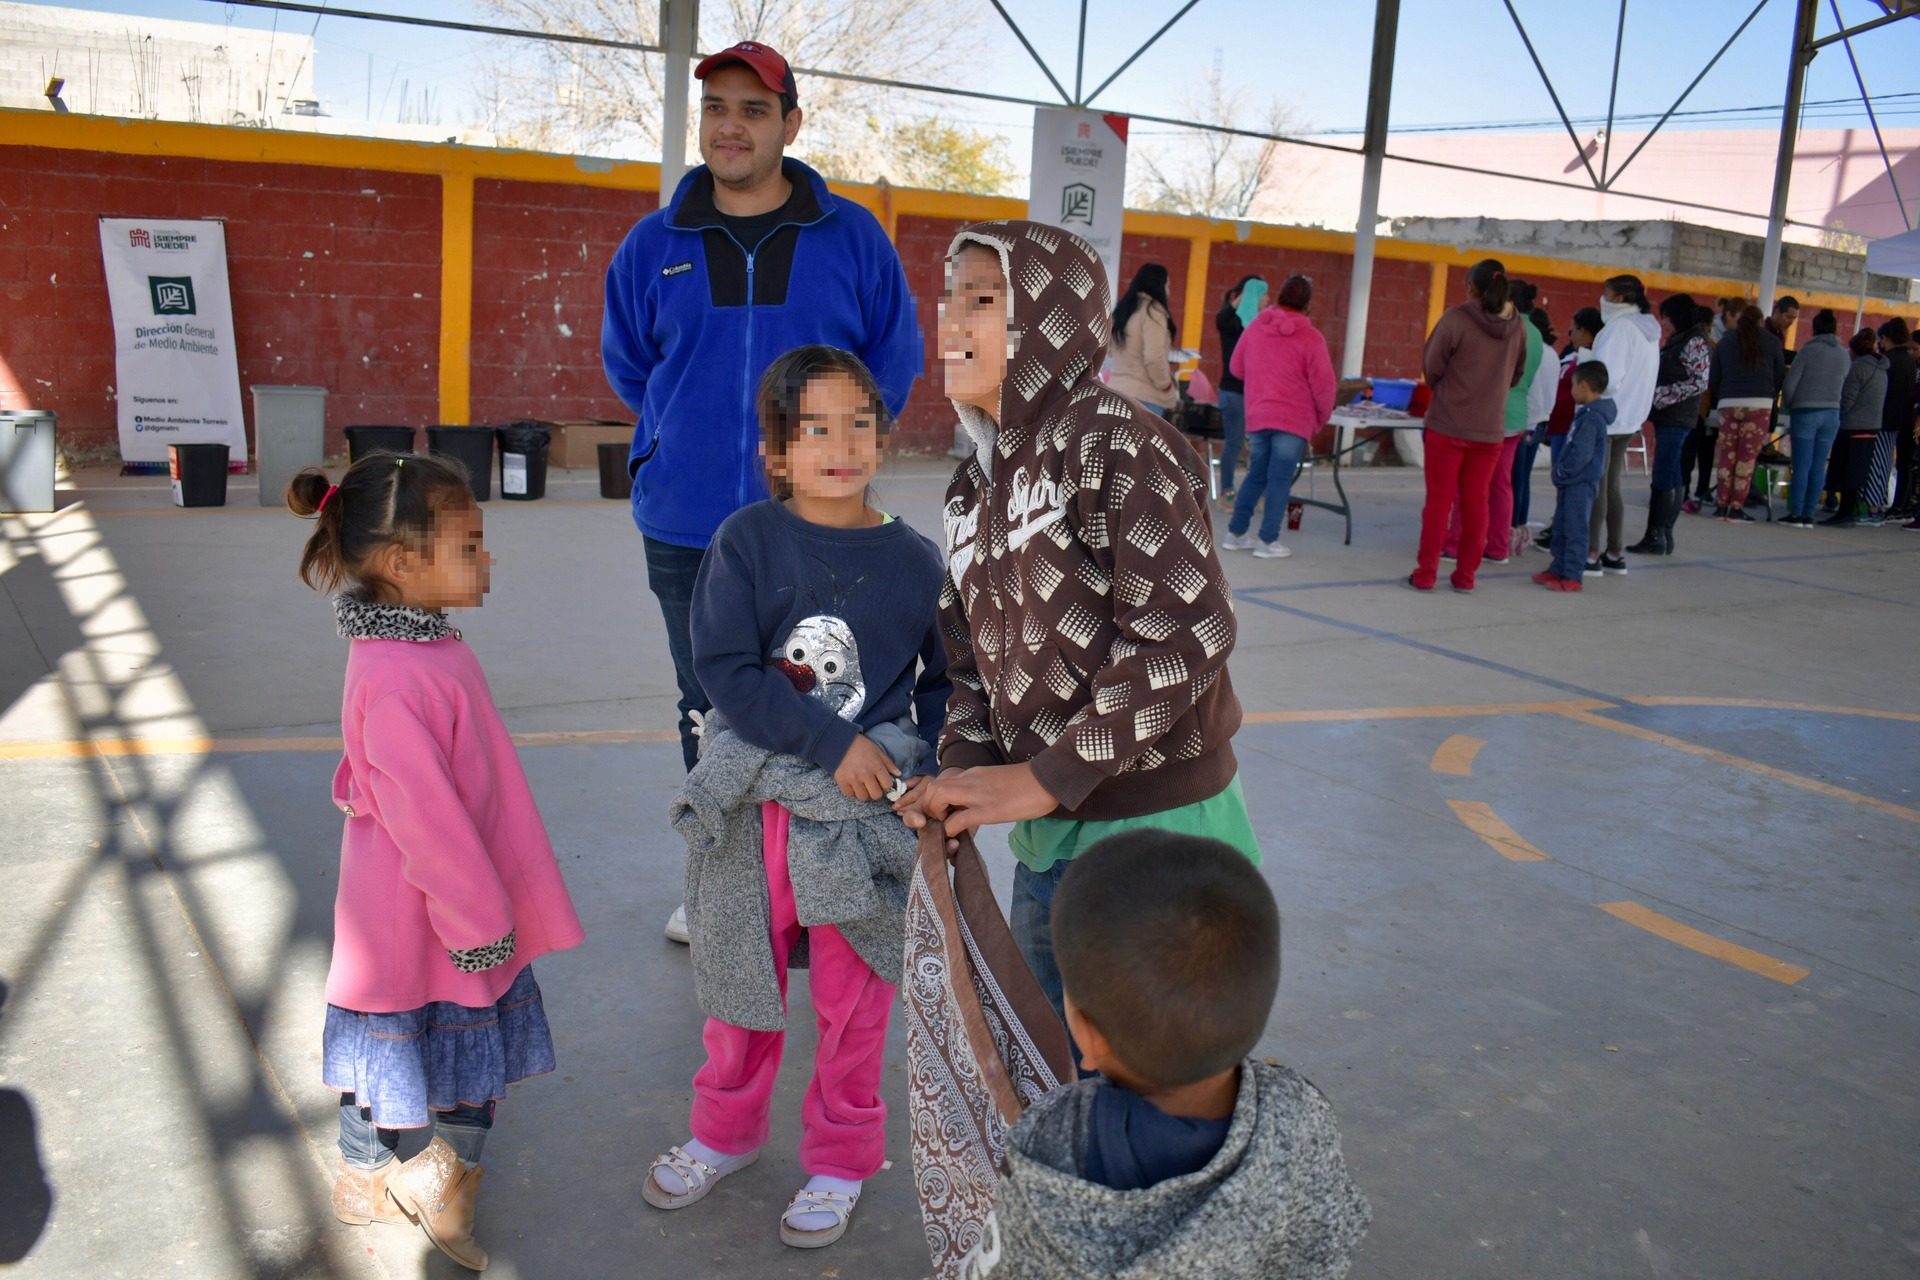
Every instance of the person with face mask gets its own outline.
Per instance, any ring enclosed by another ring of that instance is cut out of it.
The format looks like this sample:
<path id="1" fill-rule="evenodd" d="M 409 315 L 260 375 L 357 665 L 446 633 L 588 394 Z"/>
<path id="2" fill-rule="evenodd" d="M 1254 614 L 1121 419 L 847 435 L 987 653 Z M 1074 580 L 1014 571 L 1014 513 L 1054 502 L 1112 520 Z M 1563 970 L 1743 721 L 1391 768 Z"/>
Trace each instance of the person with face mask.
<path id="1" fill-rule="evenodd" d="M 1593 507 L 1590 529 L 1590 552 L 1585 571 L 1586 576 L 1625 575 L 1628 571 L 1623 552 L 1625 506 L 1622 488 L 1628 445 L 1648 420 L 1658 379 L 1660 329 L 1640 278 L 1621 274 L 1606 280 L 1598 306 L 1604 325 L 1585 359 L 1601 360 L 1610 372 L 1605 398 L 1615 401 L 1616 415 L 1608 430 L 1608 452 L 1601 492 Z"/>

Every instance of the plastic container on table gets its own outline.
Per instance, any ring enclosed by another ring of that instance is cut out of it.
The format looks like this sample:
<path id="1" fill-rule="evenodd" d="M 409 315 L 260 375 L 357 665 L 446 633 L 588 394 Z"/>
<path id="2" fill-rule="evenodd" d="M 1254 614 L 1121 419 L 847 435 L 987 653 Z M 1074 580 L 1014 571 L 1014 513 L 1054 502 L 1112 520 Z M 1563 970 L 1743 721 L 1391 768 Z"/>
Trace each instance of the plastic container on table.
<path id="1" fill-rule="evenodd" d="M 626 443 L 603 443 L 597 446 L 597 458 L 599 474 L 599 487 L 601 498 L 631 500 L 633 481 L 628 468 L 631 446 Z"/>
<path id="2" fill-rule="evenodd" d="M 476 501 L 490 501 L 492 494 L 492 459 L 494 440 L 494 428 L 483 426 L 434 425 L 426 428 L 429 453 L 455 460 L 465 467 L 470 488 Z"/>
<path id="3" fill-rule="evenodd" d="M 1375 404 L 1383 408 L 1405 410 L 1410 404 L 1416 382 L 1411 380 L 1371 378 L 1372 398 Z"/>
<path id="4" fill-rule="evenodd" d="M 296 474 L 307 467 L 319 467 L 323 460 L 326 389 L 317 387 L 256 385 L 251 388 L 254 409 L 255 443 L 260 506 L 271 507 L 283 505 L 288 486 Z"/>
<path id="5" fill-rule="evenodd" d="M 55 508 L 56 443 L 57 415 L 51 411 L 18 410 L 0 412 L 0 511 L 15 513 L 52 512 Z"/>
<path id="6" fill-rule="evenodd" d="M 408 454 L 414 452 L 415 429 L 410 426 L 384 425 L 351 425 L 344 428 L 350 462 L 357 461 L 371 452 L 382 451 L 397 454 Z"/>
<path id="7" fill-rule="evenodd" d="M 499 447 L 502 497 L 511 500 L 529 501 L 544 497 L 552 431 L 546 424 L 522 421 L 503 425 L 495 430 Z"/>
<path id="8" fill-rule="evenodd" d="M 182 507 L 216 507 L 225 505 L 228 473 L 229 447 L 226 443 L 183 443 L 168 445 L 169 469 L 174 505 Z"/>

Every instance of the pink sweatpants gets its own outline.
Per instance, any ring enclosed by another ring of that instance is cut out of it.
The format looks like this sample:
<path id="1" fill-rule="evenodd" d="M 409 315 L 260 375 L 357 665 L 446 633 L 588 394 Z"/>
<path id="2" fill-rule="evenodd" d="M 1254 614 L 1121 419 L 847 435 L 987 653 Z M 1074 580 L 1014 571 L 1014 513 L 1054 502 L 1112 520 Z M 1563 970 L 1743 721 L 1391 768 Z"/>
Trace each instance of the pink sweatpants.
<path id="1" fill-rule="evenodd" d="M 879 1172 L 884 1159 L 886 1106 L 879 1094 L 886 1034 L 896 988 L 878 976 L 831 925 L 807 927 L 811 989 L 818 1030 L 814 1075 L 803 1100 L 800 1163 L 806 1174 L 862 1180 Z M 738 1155 L 758 1148 L 769 1139 L 770 1106 L 784 1047 L 784 1032 L 750 1031 L 709 1017 L 702 1036 L 709 1060 L 694 1076 L 695 1099 L 690 1120 L 693 1137 L 718 1151 Z M 770 902 L 773 957 L 784 1000 L 789 953 L 801 936 L 788 862 L 789 812 L 775 802 L 762 803 L 763 849 Z"/>

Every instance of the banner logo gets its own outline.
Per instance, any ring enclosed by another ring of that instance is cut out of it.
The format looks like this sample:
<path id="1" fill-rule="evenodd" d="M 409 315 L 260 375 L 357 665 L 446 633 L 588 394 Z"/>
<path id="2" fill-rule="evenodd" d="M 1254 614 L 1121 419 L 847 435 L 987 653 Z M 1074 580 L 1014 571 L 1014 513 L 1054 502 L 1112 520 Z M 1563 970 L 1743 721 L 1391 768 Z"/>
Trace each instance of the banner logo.
<path id="1" fill-rule="evenodd" d="M 1076 222 L 1089 226 L 1093 225 L 1096 195 L 1094 188 L 1084 183 L 1073 183 L 1063 188 L 1061 212 L 1059 221 L 1063 224 Z"/>
<path id="2" fill-rule="evenodd" d="M 169 277 L 147 276 L 154 315 L 193 315 L 197 313 L 191 277 Z"/>
<path id="3" fill-rule="evenodd" d="M 128 230 L 130 247 L 137 248 L 151 248 L 151 238 L 149 232 L 140 228 L 133 228 Z"/>

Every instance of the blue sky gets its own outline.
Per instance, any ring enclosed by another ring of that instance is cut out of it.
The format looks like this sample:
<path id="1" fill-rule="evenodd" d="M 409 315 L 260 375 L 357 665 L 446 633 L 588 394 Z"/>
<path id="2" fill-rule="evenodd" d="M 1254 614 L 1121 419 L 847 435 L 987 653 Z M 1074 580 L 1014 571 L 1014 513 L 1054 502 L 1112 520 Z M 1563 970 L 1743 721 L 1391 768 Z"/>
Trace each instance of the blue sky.
<path id="1" fill-rule="evenodd" d="M 1109 109 L 1180 115 L 1182 101 L 1217 58 L 1226 80 L 1258 100 L 1276 96 L 1290 104 L 1300 125 L 1316 130 L 1358 129 L 1363 117 L 1373 7 L 1364 0 L 1203 0 L 1094 104 Z M 1511 121 L 1553 122 L 1553 106 L 1499 0 L 1403 0 L 1393 117 L 1395 128 Z M 338 115 L 395 117 L 402 83 L 432 90 L 447 125 L 462 124 L 472 108 L 472 72 L 481 42 L 472 37 L 325 17 L 317 27 L 317 91 Z M 1621 114 L 1663 111 L 1752 7 L 1750 0 L 1630 0 L 1617 108 Z M 1515 0 L 1570 115 L 1605 117 L 1617 6 L 1610 1 Z M 1689 100 L 1687 109 L 1745 107 L 1781 101 L 1792 12 L 1789 0 L 1772 0 Z M 1907 19 L 1859 39 L 1855 51 L 1871 92 L 1913 95 L 1880 105 L 1884 127 L 1920 126 L 1920 19 Z M 1180 0 L 1089 0 L 1087 86 L 1096 84 L 1178 8 Z M 989 9 L 974 87 L 1043 99 L 1057 95 Z M 1004 0 L 1009 10 L 1070 89 L 1079 0 Z M 275 14 L 200 0 L 76 0 L 76 8 L 267 28 Z M 1005 134 L 1024 159 L 1026 110 L 954 99 L 949 115 Z M 1849 98 L 1858 94 L 1842 48 L 1833 46 L 1818 56 L 1809 75 L 1809 99 Z M 356 8 L 484 20 L 468 0 L 350 0 Z M 1808 126 L 1865 125 L 1857 106 L 1811 110 Z M 1680 122 L 1687 127 L 1775 128 L 1777 115 Z M 1857 22 L 1880 12 L 1869 0 L 1840 0 L 1840 13 Z M 309 15 L 279 14 L 280 29 L 305 34 L 314 24 Z M 1823 8 L 1823 29 L 1832 29 L 1831 11 Z"/>

